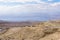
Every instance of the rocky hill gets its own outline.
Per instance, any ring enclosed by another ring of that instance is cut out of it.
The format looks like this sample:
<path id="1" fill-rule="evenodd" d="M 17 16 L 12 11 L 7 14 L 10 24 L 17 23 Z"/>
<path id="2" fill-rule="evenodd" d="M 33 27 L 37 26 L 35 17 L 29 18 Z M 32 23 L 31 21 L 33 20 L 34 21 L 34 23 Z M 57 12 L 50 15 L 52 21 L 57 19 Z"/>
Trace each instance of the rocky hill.
<path id="1" fill-rule="evenodd" d="M 60 40 L 60 21 L 46 21 L 42 22 L 37 22 L 39 23 L 34 22 L 37 24 L 31 25 L 24 25 L 23 27 L 19 26 L 21 27 L 0 27 L 0 40 Z"/>

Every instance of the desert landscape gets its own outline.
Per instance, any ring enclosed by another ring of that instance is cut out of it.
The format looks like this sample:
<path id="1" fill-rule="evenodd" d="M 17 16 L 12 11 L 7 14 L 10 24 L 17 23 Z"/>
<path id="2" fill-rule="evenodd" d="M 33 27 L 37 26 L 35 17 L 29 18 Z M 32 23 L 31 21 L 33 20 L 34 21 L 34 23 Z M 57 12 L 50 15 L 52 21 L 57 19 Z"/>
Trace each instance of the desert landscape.
<path id="1" fill-rule="evenodd" d="M 0 40 L 60 40 L 60 0 L 0 0 Z"/>
<path id="2" fill-rule="evenodd" d="M 26 22 L 28 21 L 24 22 L 0 22 L 0 40 L 60 40 L 60 21 L 59 20 L 55 21 L 57 20 L 53 21 L 49 21 L 37 22 Z M 11 23 L 12 23 L 12 24 L 11 25 Z M 17 25 L 17 26 L 16 27 L 16 25 Z"/>

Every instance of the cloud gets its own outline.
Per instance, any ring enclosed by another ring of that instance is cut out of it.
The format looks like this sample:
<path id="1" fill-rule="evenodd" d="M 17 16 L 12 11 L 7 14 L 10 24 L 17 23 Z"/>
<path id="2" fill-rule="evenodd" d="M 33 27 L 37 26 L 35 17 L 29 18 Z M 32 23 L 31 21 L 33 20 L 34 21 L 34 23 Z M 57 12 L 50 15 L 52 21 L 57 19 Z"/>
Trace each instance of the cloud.
<path id="1" fill-rule="evenodd" d="M 0 1 L 5 2 L 33 2 L 31 1 L 41 2 L 38 0 L 0 0 Z"/>
<path id="2" fill-rule="evenodd" d="M 44 10 L 46 10 L 47 6 L 46 6 L 47 4 L 46 5 L 45 4 L 25 4 L 25 5 L 18 5 L 18 6 L 0 6 L 0 13 L 6 13 L 6 14 L 9 14 L 10 13 L 11 14 L 11 13 L 21 13 L 22 14 L 22 13 L 30 13 L 31 12 L 31 13 L 34 12 L 34 13 L 37 13 L 37 12 L 43 12 Z M 45 6 L 44 5 L 45 5 Z M 5 14 L 4 14 L 5 15 Z"/>
<path id="3" fill-rule="evenodd" d="M 0 3 L 2 2 L 4 3 L 0 4 L 0 14 L 0 19 L 9 20 L 14 20 L 12 19 L 16 20 L 14 19 L 19 20 L 29 20 L 33 19 L 31 20 L 35 19 L 36 21 L 36 19 L 41 20 L 45 20 L 49 19 L 49 21 L 52 17 L 53 18 L 55 19 L 57 15 L 57 19 L 58 18 L 60 17 L 60 2 L 50 3 L 45 2 L 41 0 L 40 1 L 38 0 L 0 0 Z M 47 1 L 51 1 L 53 0 L 49 0 Z"/>
<path id="4" fill-rule="evenodd" d="M 0 0 L 0 7 L 2 5 L 13 6 L 20 5 L 31 4 L 37 4 L 46 3 L 41 0 Z"/>
<path id="5" fill-rule="evenodd" d="M 52 0 L 47 0 L 50 1 L 54 1 Z"/>

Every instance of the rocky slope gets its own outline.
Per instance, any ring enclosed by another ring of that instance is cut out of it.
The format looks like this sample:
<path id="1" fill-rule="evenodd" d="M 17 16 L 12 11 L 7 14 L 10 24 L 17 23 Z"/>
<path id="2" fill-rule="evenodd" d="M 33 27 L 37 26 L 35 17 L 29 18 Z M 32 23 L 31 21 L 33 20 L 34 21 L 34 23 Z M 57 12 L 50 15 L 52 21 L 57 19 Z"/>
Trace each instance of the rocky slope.
<path id="1" fill-rule="evenodd" d="M 36 26 L 30 25 L 30 27 L 27 26 L 23 27 L 16 27 L 4 28 L 5 27 L 1 28 L 0 29 L 0 40 L 60 40 L 60 21 L 49 21 L 45 22 L 41 22 L 35 25 Z"/>

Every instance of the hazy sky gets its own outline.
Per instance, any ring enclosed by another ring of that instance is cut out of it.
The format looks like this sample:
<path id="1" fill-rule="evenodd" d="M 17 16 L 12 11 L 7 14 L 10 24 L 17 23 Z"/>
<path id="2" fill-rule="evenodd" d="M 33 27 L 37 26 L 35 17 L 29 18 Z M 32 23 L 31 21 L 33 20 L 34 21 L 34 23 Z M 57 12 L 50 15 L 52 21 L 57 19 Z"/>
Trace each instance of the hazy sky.
<path id="1" fill-rule="evenodd" d="M 0 20 L 4 20 L 13 21 L 18 21 L 31 20 L 47 20 L 56 19 L 60 19 L 60 0 L 0 0 Z"/>

